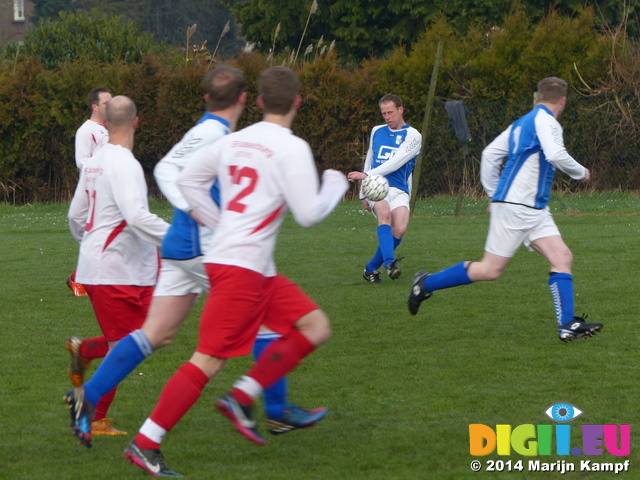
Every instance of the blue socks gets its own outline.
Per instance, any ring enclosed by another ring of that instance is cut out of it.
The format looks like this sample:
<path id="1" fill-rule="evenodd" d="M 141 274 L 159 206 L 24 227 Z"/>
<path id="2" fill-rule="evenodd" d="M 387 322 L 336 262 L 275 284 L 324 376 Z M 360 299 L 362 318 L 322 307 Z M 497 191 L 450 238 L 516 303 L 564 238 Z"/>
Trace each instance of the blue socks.
<path id="1" fill-rule="evenodd" d="M 552 295 L 558 326 L 563 326 L 573 321 L 574 315 L 574 295 L 571 275 L 566 273 L 560 273 L 550 272 L 548 283 Z"/>
<path id="2" fill-rule="evenodd" d="M 468 277 L 467 270 L 464 266 L 465 262 L 461 262 L 435 274 L 430 275 L 424 280 L 423 284 L 427 291 L 432 292 L 443 289 L 472 283 L 472 280 Z"/>
<path id="3" fill-rule="evenodd" d="M 288 390 L 286 377 L 282 377 L 263 392 L 265 413 L 268 418 L 276 419 L 280 419 L 288 405 L 287 398 Z M 273 332 L 260 332 L 257 337 L 253 347 L 253 352 L 254 360 L 257 360 L 264 349 L 281 336 L 277 333 Z"/>
<path id="4" fill-rule="evenodd" d="M 393 250 L 391 253 L 392 257 L 391 260 L 386 261 L 383 257 L 382 251 L 380 246 L 378 248 L 376 252 L 370 261 L 365 265 L 365 269 L 370 272 L 379 269 L 381 265 L 386 266 L 390 262 L 394 260 L 394 253 L 395 249 L 399 246 L 402 241 L 402 238 L 396 238 L 391 235 L 391 229 L 389 225 L 382 225 L 378 227 L 378 233 L 379 241 L 380 245 L 382 245 L 380 242 L 380 227 L 387 227 L 388 232 L 393 240 Z"/>
<path id="5" fill-rule="evenodd" d="M 85 398 L 94 406 L 97 404 L 101 397 L 110 391 L 115 387 L 125 378 L 148 356 L 152 354 L 154 350 L 147 338 L 141 330 L 136 330 L 118 342 L 114 348 L 108 353 L 90 380 L 84 384 L 85 394 Z"/>

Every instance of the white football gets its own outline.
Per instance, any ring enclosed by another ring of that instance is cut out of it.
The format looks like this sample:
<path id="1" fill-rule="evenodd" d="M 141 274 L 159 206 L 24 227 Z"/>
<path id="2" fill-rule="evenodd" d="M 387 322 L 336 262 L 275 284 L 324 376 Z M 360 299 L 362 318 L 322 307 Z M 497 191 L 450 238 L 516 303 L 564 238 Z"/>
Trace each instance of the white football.
<path id="1" fill-rule="evenodd" d="M 362 181 L 362 195 L 369 200 L 375 202 L 382 200 L 387 196 L 389 189 L 389 183 L 385 176 L 379 175 L 371 175 Z"/>

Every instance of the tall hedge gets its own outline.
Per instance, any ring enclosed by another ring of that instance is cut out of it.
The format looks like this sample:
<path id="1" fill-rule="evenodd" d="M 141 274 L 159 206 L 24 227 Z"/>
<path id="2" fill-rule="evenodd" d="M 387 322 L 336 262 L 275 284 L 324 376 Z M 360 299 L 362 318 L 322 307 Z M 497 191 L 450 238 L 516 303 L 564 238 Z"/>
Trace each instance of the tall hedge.
<path id="1" fill-rule="evenodd" d="M 610 79 L 611 52 L 625 53 L 610 38 L 594 31 L 594 13 L 588 10 L 570 19 L 551 12 L 534 27 L 522 13 L 507 15 L 501 27 L 474 29 L 463 36 L 456 34 L 444 17 L 433 23 L 410 50 L 398 49 L 386 58 L 368 60 L 355 67 L 343 67 L 334 53 L 314 54 L 294 66 L 302 82 L 303 103 L 293 130 L 311 144 L 319 169 L 336 168 L 345 172 L 361 168 L 372 127 L 382 121 L 376 101 L 385 93 L 397 93 L 405 99 L 407 121 L 420 130 L 438 41 L 444 45 L 432 121 L 425 139 L 425 155 L 419 194 L 427 195 L 455 192 L 462 181 L 477 189 L 477 167 L 481 149 L 511 121 L 531 108 L 532 94 L 538 79 L 551 75 L 563 77 L 572 85 L 568 105 L 562 121 L 569 150 L 594 171 L 594 180 L 587 188 L 580 185 L 565 188 L 629 189 L 640 190 L 640 176 L 635 153 L 640 145 L 637 135 L 621 135 L 621 115 L 615 105 L 637 105 L 636 96 L 615 97 L 615 93 L 590 97 L 580 96 L 586 83 L 594 88 Z M 150 177 L 154 165 L 203 113 L 203 76 L 220 61 L 201 54 L 187 63 L 182 58 L 154 52 L 132 61 L 86 58 L 70 59 L 52 66 L 31 55 L 0 55 L 0 201 L 20 203 L 69 200 L 79 176 L 74 161 L 74 134 L 89 114 L 85 102 L 88 91 L 99 84 L 109 87 L 114 93 L 130 96 L 138 106 L 140 121 L 134 152 Z M 267 67 L 288 61 L 247 53 L 226 61 L 244 71 L 248 81 L 248 102 L 239 127 L 258 121 L 261 115 L 255 101 L 258 76 Z M 461 146 L 448 128 L 443 103 L 452 99 L 464 101 L 470 112 L 468 119 L 472 137 L 467 158 L 463 158 Z"/>

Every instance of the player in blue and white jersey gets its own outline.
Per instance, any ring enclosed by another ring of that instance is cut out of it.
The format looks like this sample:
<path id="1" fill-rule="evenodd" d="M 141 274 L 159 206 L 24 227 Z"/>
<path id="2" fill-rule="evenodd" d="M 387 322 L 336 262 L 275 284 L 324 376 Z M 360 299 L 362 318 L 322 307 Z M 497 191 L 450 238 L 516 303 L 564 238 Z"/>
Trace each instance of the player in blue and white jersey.
<path id="1" fill-rule="evenodd" d="M 155 167 L 154 174 L 160 189 L 174 207 L 174 218 L 162 242 L 162 265 L 147 318 L 141 328 L 122 339 L 111 351 L 92 377 L 76 395 L 81 400 L 78 408 L 92 408 L 100 398 L 126 378 L 143 360 L 157 349 L 167 345 L 172 341 L 191 309 L 198 296 L 209 289 L 209 280 L 202 264 L 203 255 L 213 233 L 197 219 L 188 203 L 176 185 L 177 176 L 196 156 L 235 129 L 238 120 L 244 108 L 246 98 L 244 75 L 239 70 L 223 65 L 210 72 L 205 80 L 207 110 L 199 120 Z M 300 408 L 287 402 L 287 380 L 283 378 L 265 392 L 265 408 L 271 433 L 278 434 L 312 425 L 325 416 L 327 408 L 309 410 Z M 259 332 L 253 348 L 254 356 L 259 356 L 262 350 L 280 336 L 267 330 Z M 220 204 L 218 185 L 214 183 L 210 190 L 214 203 Z M 83 407 L 82 402 L 90 403 Z"/>
<path id="2" fill-rule="evenodd" d="M 395 250 L 400 244 L 408 226 L 409 218 L 409 205 L 411 193 L 412 172 L 421 147 L 421 134 L 403 120 L 404 106 L 401 98 L 395 95 L 387 94 L 380 99 L 379 106 L 386 124 L 373 127 L 363 172 L 350 172 L 348 176 L 349 181 L 363 180 L 369 175 L 384 175 L 389 182 L 389 192 L 385 198 L 377 202 L 368 201 L 360 191 L 360 198 L 364 209 L 372 211 L 378 222 L 377 234 L 378 240 L 378 247 L 374 255 L 364 268 L 363 276 L 366 281 L 373 283 L 381 283 L 379 268 L 383 265 L 392 281 L 400 277 L 401 269 L 396 265 L 399 259 L 395 258 Z"/>
<path id="3" fill-rule="evenodd" d="M 516 121 L 487 146 L 482 153 L 481 178 L 484 189 L 491 199 L 490 225 L 483 258 L 478 262 L 462 262 L 432 275 L 422 271 L 416 274 L 408 300 L 410 314 L 416 314 L 422 301 L 428 299 L 434 291 L 480 281 L 491 281 L 500 277 L 522 243 L 530 250 L 541 253 L 551 265 L 548 282 L 552 295 L 560 340 L 565 341 L 592 336 L 602 329 L 602 323 L 585 323 L 585 318 L 574 316 L 574 295 L 571 271 L 573 254 L 563 240 L 547 205 L 556 168 L 576 180 L 587 182 L 591 173 L 568 154 L 564 145 L 562 128 L 557 120 L 566 107 L 567 83 L 555 76 L 540 80 L 537 87 L 537 103 L 532 111 Z M 505 157 L 507 161 L 501 171 Z"/>

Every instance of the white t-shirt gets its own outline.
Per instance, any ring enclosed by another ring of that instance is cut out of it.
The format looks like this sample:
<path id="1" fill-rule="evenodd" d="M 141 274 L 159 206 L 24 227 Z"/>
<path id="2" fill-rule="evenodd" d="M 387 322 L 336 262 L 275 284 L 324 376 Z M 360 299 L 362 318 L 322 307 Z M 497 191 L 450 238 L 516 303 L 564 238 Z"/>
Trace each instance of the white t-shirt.
<path id="1" fill-rule="evenodd" d="M 78 168 L 82 168 L 87 159 L 95 155 L 99 149 L 108 143 L 109 137 L 106 127 L 91 120 L 86 120 L 76 132 L 75 141 L 75 152 L 76 164 Z"/>
<path id="2" fill-rule="evenodd" d="M 194 159 L 183 171 L 178 178 L 177 184 L 200 219 L 215 232 L 203 261 L 247 268 L 267 276 L 274 276 L 276 271 L 273 255 L 278 231 L 288 207 L 300 226 L 310 226 L 324 219 L 335 207 L 349 188 L 345 175 L 335 170 L 325 170 L 321 188 L 310 147 L 305 141 L 293 135 L 291 130 L 268 122 L 260 122 L 223 138 Z M 209 190 L 216 176 L 220 184 L 221 211 L 212 202 Z"/>
<path id="3" fill-rule="evenodd" d="M 168 228 L 168 223 L 149 211 L 147 197 L 147 188 L 142 167 L 129 150 L 121 146 L 106 144 L 97 155 L 87 160 L 81 171 L 80 179 L 69 210 L 69 224 L 73 236 L 81 244 L 76 279 L 79 283 L 93 285 L 128 285 L 149 286 L 155 284 L 158 272 L 158 248 Z"/>

